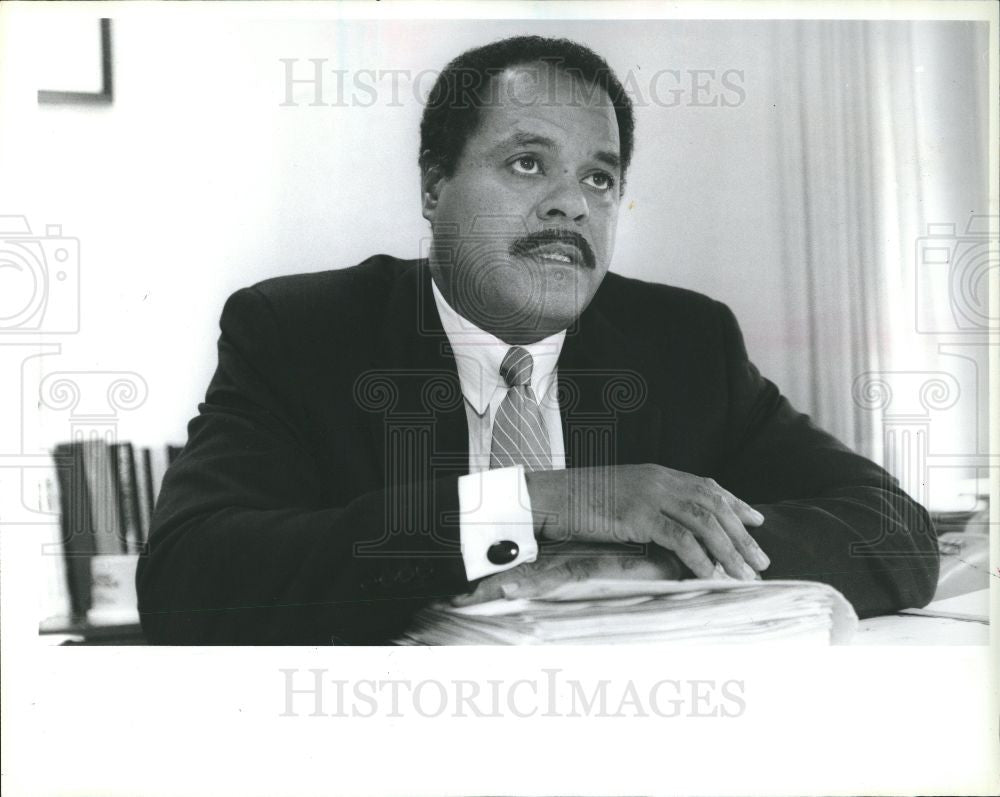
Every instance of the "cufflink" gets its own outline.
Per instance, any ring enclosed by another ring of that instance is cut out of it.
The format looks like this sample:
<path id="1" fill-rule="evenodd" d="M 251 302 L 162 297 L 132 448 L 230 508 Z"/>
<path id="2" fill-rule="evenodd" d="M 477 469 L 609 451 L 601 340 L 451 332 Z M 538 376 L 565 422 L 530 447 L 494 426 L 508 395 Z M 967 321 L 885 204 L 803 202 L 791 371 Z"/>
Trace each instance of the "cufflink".
<path id="1" fill-rule="evenodd" d="M 514 541 L 504 540 L 492 544 L 487 551 L 487 558 L 489 562 L 495 565 L 503 565 L 508 564 L 516 559 L 519 553 L 519 547 Z"/>

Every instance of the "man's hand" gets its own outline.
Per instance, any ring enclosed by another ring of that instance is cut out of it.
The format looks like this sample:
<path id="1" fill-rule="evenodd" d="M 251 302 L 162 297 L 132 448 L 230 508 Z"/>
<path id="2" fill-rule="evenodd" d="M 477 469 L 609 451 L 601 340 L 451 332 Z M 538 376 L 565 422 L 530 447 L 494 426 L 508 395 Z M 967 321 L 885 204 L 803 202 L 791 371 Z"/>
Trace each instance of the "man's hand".
<path id="1" fill-rule="evenodd" d="M 503 598 L 533 598 L 548 592 L 561 584 L 595 578 L 624 579 L 636 581 L 660 580 L 664 579 L 677 580 L 689 575 L 673 553 L 651 545 L 646 555 L 620 546 L 606 545 L 582 545 L 569 543 L 558 547 L 557 551 L 542 553 L 535 562 L 524 564 L 482 579 L 471 593 L 452 598 L 452 605 L 465 606 Z"/>
<path id="2" fill-rule="evenodd" d="M 717 561 L 733 577 L 751 581 L 771 562 L 745 528 L 763 524 L 764 516 L 711 480 L 656 465 L 648 464 L 530 472 L 526 477 L 537 537 L 542 540 L 570 540 L 582 542 L 620 543 L 625 542 L 653 543 L 674 553 L 698 578 L 711 578 Z"/>

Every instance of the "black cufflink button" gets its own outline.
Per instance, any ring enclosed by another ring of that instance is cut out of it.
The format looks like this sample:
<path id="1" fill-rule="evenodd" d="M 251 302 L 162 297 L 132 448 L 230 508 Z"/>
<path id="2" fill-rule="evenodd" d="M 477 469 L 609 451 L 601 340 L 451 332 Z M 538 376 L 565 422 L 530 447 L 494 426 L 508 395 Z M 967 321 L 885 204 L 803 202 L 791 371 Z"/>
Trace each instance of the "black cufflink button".
<path id="1" fill-rule="evenodd" d="M 508 564 L 516 559 L 519 553 L 519 548 L 517 544 L 512 541 L 505 540 L 494 543 L 490 546 L 487 552 L 487 557 L 490 562 L 495 565 L 501 565 Z"/>

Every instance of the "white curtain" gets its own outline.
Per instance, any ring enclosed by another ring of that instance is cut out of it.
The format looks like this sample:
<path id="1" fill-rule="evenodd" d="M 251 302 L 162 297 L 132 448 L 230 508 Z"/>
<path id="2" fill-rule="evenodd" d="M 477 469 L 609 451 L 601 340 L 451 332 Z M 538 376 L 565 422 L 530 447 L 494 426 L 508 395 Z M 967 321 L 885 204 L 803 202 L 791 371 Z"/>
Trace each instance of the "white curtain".
<path id="1" fill-rule="evenodd" d="M 786 295 L 793 308 L 790 333 L 800 336 L 802 357 L 796 376 L 818 423 L 862 453 L 884 464 L 920 502 L 938 509 L 967 508 L 971 481 L 989 467 L 986 445 L 988 342 L 996 342 L 996 320 L 988 317 L 986 273 L 997 266 L 996 242 L 987 235 L 986 124 L 986 31 L 972 23 L 866 22 L 788 22 L 775 26 L 773 78 L 779 88 L 777 113 Z"/>

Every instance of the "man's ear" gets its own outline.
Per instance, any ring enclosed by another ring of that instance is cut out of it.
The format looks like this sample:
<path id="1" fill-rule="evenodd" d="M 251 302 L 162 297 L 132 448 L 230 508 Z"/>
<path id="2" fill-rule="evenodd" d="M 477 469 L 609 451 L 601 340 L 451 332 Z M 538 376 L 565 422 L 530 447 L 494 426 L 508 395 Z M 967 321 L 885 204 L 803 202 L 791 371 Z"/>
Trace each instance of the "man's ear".
<path id="1" fill-rule="evenodd" d="M 421 174 L 421 200 L 423 217 L 429 221 L 433 222 L 438 203 L 440 190 L 445 179 L 444 172 L 440 166 L 434 165 L 426 168 Z"/>

